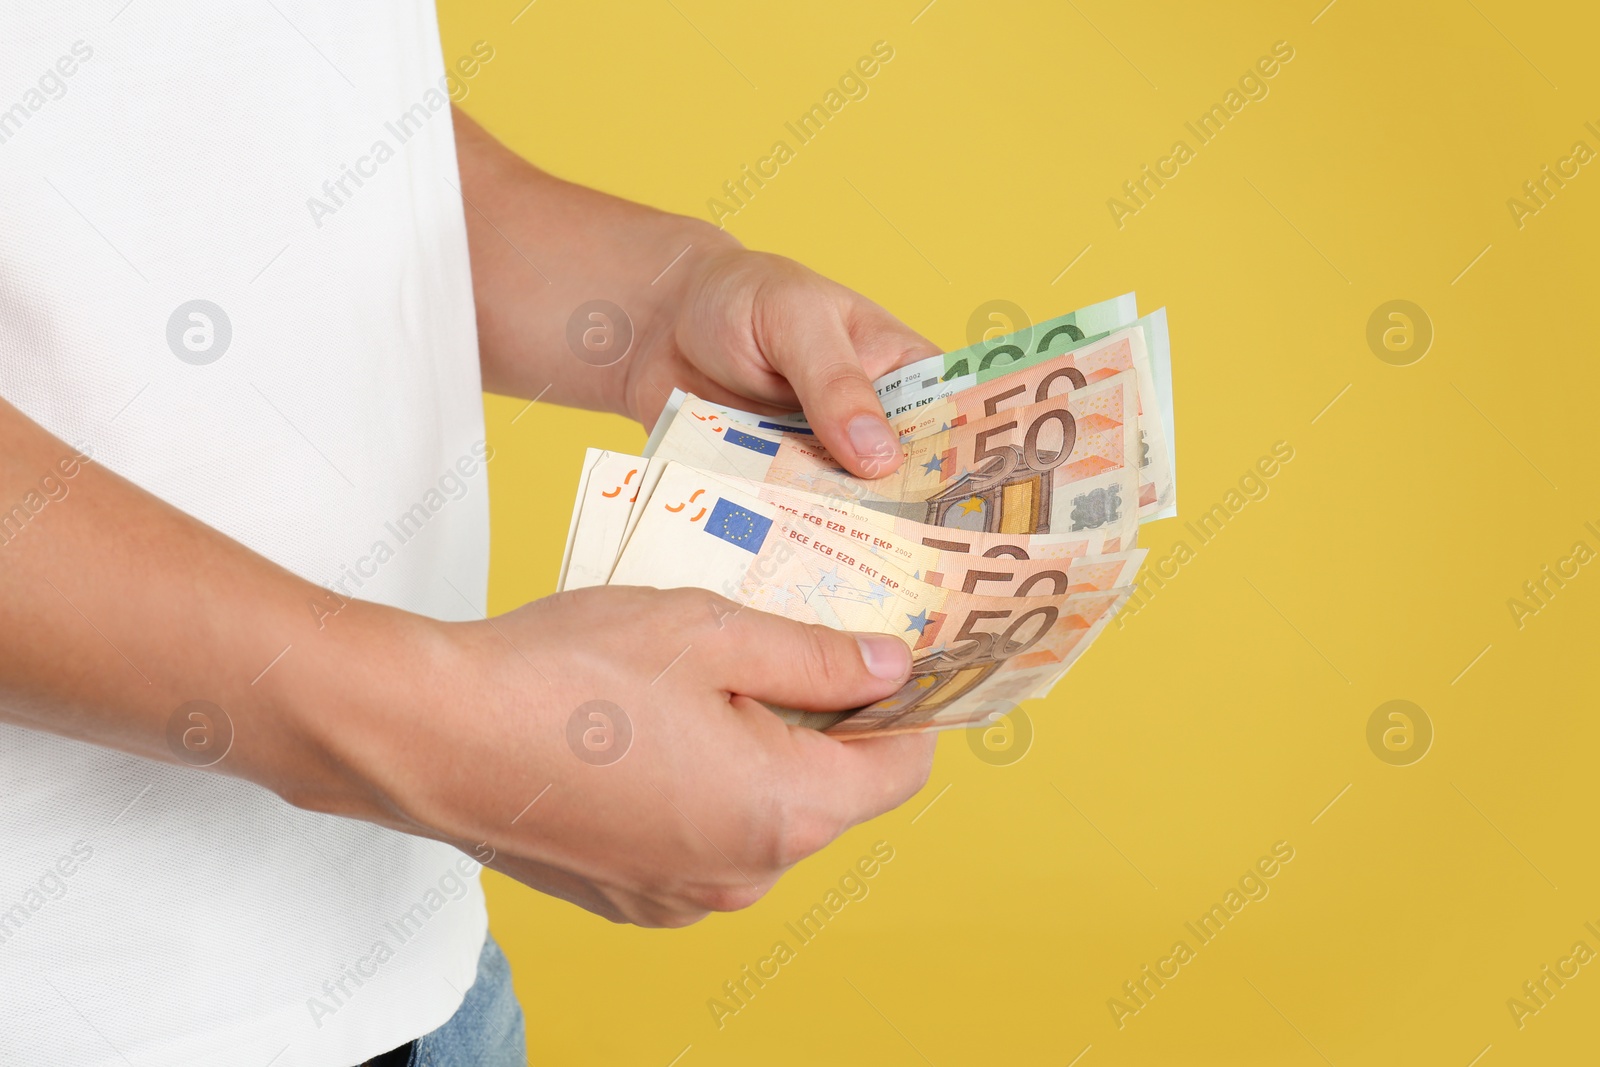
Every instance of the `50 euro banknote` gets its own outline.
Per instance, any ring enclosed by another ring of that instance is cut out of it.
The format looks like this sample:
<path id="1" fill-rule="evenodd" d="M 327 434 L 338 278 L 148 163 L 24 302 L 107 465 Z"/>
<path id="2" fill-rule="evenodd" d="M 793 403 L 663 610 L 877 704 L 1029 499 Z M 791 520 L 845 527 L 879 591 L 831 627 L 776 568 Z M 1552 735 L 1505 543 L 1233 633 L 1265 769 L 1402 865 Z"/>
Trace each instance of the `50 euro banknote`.
<path id="1" fill-rule="evenodd" d="M 1131 378 L 1123 377 L 907 442 L 903 463 L 894 473 L 871 481 L 850 476 L 815 440 L 796 435 L 750 429 L 723 419 L 716 407 L 691 398 L 685 401 L 663 436 L 654 455 L 710 471 L 817 493 L 852 496 L 868 507 L 933 526 L 1007 534 L 1100 532 L 1131 548 L 1137 527 L 1137 474 L 1131 465 L 1136 442 L 1134 419 L 1137 400 Z"/>
<path id="2" fill-rule="evenodd" d="M 1155 393 L 1143 332 L 1129 327 L 1062 354 L 980 382 L 973 376 L 957 390 L 931 395 L 889 421 L 901 441 L 912 440 L 1015 408 L 1037 404 L 1122 374 L 1132 377 L 1138 401 L 1136 420 L 1138 439 L 1134 464 L 1139 473 L 1139 515 L 1152 516 L 1175 499 L 1175 483 L 1161 421 L 1152 403 Z"/>
<path id="3" fill-rule="evenodd" d="M 804 498 L 831 503 L 863 518 L 893 523 L 902 537 L 919 539 L 949 551 L 1022 556 L 1060 556 L 1122 551 L 1135 547 L 1138 519 L 1128 502 L 1134 478 L 1121 472 L 1129 442 L 1120 422 L 1107 422 L 1104 411 L 1089 410 L 1089 432 L 1100 436 L 1071 451 L 1060 447 L 1068 431 L 1076 438 L 1078 427 L 1071 410 L 1027 412 L 1039 429 L 1028 444 L 1034 425 L 1009 427 L 1009 437 L 1021 437 L 1022 447 L 1004 445 L 1005 418 L 952 433 L 947 441 L 918 441 L 901 469 L 902 479 L 862 480 L 843 471 L 808 431 L 785 431 L 728 417 L 728 408 L 684 394 L 673 407 L 670 424 L 642 477 L 647 490 L 659 472 L 658 459 L 683 461 L 719 476 L 778 485 Z M 1038 488 L 1056 486 L 1095 470 L 1108 472 L 1083 480 L 1066 499 L 1071 506 L 1050 528 L 1043 527 L 1055 498 L 1039 499 Z M 923 471 L 918 488 L 936 497 L 942 492 L 955 506 L 941 506 L 941 501 L 894 503 L 915 466 Z M 1115 393 L 1109 380 L 1098 384 L 1114 420 L 1125 421 L 1126 394 Z M 978 477 L 952 481 L 965 447 L 970 463 L 988 466 Z M 1046 458 L 1063 469 L 1039 470 L 1025 465 Z M 1086 396 L 1078 414 L 1093 407 Z"/>
<path id="4" fill-rule="evenodd" d="M 705 472 L 705 476 L 723 487 L 757 498 L 786 512 L 793 521 L 833 531 L 931 584 L 964 588 L 970 583 L 985 583 L 984 590 L 993 593 L 999 581 L 1029 589 L 1065 585 L 1072 592 L 1129 584 L 1145 555 L 1142 549 L 1125 549 L 1094 530 L 1076 534 L 1002 534 L 935 527 L 875 510 L 849 496 L 817 494 Z M 557 589 L 573 589 L 605 584 L 669 461 L 590 448 L 584 460 Z"/>
<path id="5" fill-rule="evenodd" d="M 648 462 L 641 457 L 589 447 L 582 467 L 556 590 L 584 588 L 606 583 L 629 530 L 631 517 L 645 484 Z"/>
<path id="6" fill-rule="evenodd" d="M 1140 372 L 1141 424 L 1151 451 L 1151 464 L 1164 454 L 1164 463 L 1144 481 L 1156 488 L 1157 503 L 1142 503 L 1148 494 L 1141 490 L 1141 519 L 1152 520 L 1176 515 L 1176 465 L 1170 338 L 1165 307 L 1138 318 L 1132 293 L 993 339 L 987 339 L 963 349 L 918 361 L 879 377 L 874 383 L 887 417 L 896 420 L 920 406 L 958 394 L 997 378 L 1061 359 L 1122 329 L 1136 328 L 1144 342 L 1145 360 Z"/>
<path id="7" fill-rule="evenodd" d="M 778 507 L 722 488 L 695 469 L 676 463 L 666 466 L 611 577 L 611 584 L 701 588 L 723 595 L 740 605 L 842 630 L 891 633 L 905 641 L 914 656 L 911 676 L 896 694 L 867 707 L 844 713 L 778 711 L 794 722 L 848 737 L 969 726 L 991 720 L 1052 685 L 1104 628 L 1130 593 L 1127 587 L 1054 596 L 1002 597 L 928 585 L 831 530 L 799 527 Z"/>
<path id="8" fill-rule="evenodd" d="M 874 556 L 928 584 L 1000 596 L 1059 595 L 1130 585 L 1146 553 L 1140 549 L 1110 553 L 1097 552 L 1094 537 L 1077 540 L 1039 535 L 986 535 L 980 542 L 944 529 L 897 518 L 847 500 L 799 492 L 787 488 L 699 471 L 699 487 L 684 501 L 665 501 L 668 510 L 698 506 L 702 498 L 714 493 L 756 499 L 777 509 L 788 526 L 821 532 L 868 555 Z M 635 505 L 641 514 L 655 502 L 657 482 L 646 492 L 650 498 Z"/>

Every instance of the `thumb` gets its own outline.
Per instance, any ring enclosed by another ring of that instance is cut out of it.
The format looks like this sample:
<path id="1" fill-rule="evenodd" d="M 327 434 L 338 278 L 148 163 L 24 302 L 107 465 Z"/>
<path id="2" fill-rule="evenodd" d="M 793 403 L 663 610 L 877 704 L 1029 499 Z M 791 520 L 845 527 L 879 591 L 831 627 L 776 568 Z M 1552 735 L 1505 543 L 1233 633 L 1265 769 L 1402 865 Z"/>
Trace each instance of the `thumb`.
<path id="1" fill-rule="evenodd" d="M 775 299 L 781 302 L 774 314 L 761 316 L 771 331 L 757 340 L 769 364 L 790 383 L 820 442 L 850 473 L 867 478 L 883 477 L 897 469 L 903 458 L 898 438 L 889 425 L 837 304 L 826 296 L 804 289 L 793 289 Z"/>
<path id="2" fill-rule="evenodd" d="M 911 658 L 908 646 L 892 634 L 858 634 L 791 620 L 744 606 L 719 614 L 719 627 L 695 646 L 707 679 L 729 693 L 807 711 L 831 712 L 856 708 L 884 698 L 898 690 L 910 674 Z"/>
<path id="3" fill-rule="evenodd" d="M 745 607 L 721 616 L 722 626 L 709 641 L 710 676 L 735 697 L 748 697 L 807 711 L 835 711 L 859 707 L 892 695 L 910 675 L 911 654 L 903 640 L 891 634 L 853 633 L 797 622 Z M 901 804 L 926 783 L 936 741 L 932 734 L 866 738 L 843 742 L 808 729 L 790 727 L 787 731 L 797 763 L 792 766 L 788 785 L 828 817 L 832 835 Z"/>

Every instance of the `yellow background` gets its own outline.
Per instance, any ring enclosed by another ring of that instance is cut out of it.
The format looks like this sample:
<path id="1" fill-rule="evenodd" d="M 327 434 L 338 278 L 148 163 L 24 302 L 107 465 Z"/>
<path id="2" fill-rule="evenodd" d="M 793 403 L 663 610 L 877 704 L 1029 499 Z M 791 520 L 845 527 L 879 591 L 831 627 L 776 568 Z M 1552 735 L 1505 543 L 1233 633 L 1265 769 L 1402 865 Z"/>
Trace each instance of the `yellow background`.
<path id="1" fill-rule="evenodd" d="M 446 59 L 484 39 L 497 49 L 463 105 L 518 151 L 566 178 L 702 218 L 722 182 L 756 159 L 878 39 L 895 58 L 728 226 L 749 246 L 786 253 L 875 298 L 947 349 L 964 345 L 974 308 L 1007 298 L 1038 320 L 1129 289 L 1171 313 L 1181 517 L 1145 528 L 1155 559 L 1186 538 L 1196 556 L 1030 713 L 1033 748 L 1010 766 L 981 762 L 963 734 L 944 736 L 930 786 L 919 798 L 802 864 L 759 906 L 676 933 L 620 928 L 489 875 L 493 928 L 514 961 L 535 1064 L 990 1064 L 1539 1064 L 1593 1062 L 1600 1033 L 1600 963 L 1591 963 L 1519 1031 L 1505 1003 L 1600 923 L 1594 695 L 1600 563 L 1590 563 L 1519 629 L 1506 602 L 1581 539 L 1600 550 L 1592 443 L 1600 164 L 1590 164 L 1519 230 L 1505 202 L 1600 123 L 1593 9 L 1483 1 L 1399 5 L 1368 0 L 1242 5 L 960 2 L 754 4 L 704 0 L 442 2 Z M 554 408 L 490 398 L 496 611 L 551 591 L 583 447 L 638 448 L 643 432 L 619 419 Z M 897 850 L 862 901 L 851 904 L 719 1032 L 706 1005 L 880 838 Z M 1146 1006 L 1118 1030 L 1105 1003 L 1170 945 L 1278 840 L 1296 858 Z M 1296 53 L 1254 101 L 1119 230 L 1105 202 L 1159 157 L 1278 40 Z M 1380 363 L 1365 341 L 1369 315 L 1392 298 L 1417 302 L 1436 329 L 1431 352 L 1406 368 Z M 1366 720 L 1391 698 L 1418 703 L 1437 733 L 1420 763 L 1391 767 L 1368 750 Z M 1222 498 L 1280 440 L 1295 458 L 1204 548 L 1182 526 Z"/>

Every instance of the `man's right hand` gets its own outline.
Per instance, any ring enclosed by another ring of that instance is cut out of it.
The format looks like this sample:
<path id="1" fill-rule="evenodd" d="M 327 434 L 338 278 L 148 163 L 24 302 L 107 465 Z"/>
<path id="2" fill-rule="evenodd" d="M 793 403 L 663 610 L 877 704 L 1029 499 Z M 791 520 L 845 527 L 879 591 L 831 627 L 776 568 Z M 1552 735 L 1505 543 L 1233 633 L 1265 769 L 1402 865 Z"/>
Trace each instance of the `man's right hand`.
<path id="1" fill-rule="evenodd" d="M 226 757 L 203 770 L 251 779 L 304 808 L 343 815 L 450 842 L 528 884 L 617 920 L 672 926 L 755 901 L 787 867 L 849 827 L 908 799 L 926 779 L 934 741 L 926 736 L 843 742 L 785 724 L 757 702 L 830 712 L 866 704 L 896 690 L 909 670 L 909 654 L 893 636 L 866 639 L 765 615 L 701 591 L 604 588 L 560 594 L 483 622 L 447 623 L 356 600 L 329 615 L 311 609 L 331 596 L 76 453 L 0 400 L 0 500 L 38 503 L 0 534 L 0 719 L 176 764 L 184 755 L 168 743 L 175 710 L 200 697 L 225 709 L 234 731 Z M 609 700 L 632 724 L 631 750 L 609 766 L 585 762 L 568 742 L 568 721 L 581 704 Z"/>
<path id="2" fill-rule="evenodd" d="M 910 671 L 906 646 L 889 635 L 853 635 L 784 620 L 697 590 L 598 588 L 559 594 L 483 623 L 437 624 L 363 605 L 355 617 L 339 620 L 350 659 L 373 656 L 347 685 L 330 694 L 327 678 L 305 679 L 321 697 L 293 700 L 302 734 L 331 756 L 346 778 L 288 798 L 451 842 L 516 879 L 617 921 L 654 926 L 681 926 L 714 911 L 741 909 L 762 896 L 785 870 L 844 831 L 905 801 L 926 782 L 935 741 L 927 735 L 840 742 L 813 731 L 787 725 L 756 701 L 829 712 L 864 705 L 894 692 Z M 599 759 L 568 731 L 576 713 L 579 729 L 614 730 Z M 578 709 L 592 701 L 607 701 L 609 721 L 594 727 Z"/>

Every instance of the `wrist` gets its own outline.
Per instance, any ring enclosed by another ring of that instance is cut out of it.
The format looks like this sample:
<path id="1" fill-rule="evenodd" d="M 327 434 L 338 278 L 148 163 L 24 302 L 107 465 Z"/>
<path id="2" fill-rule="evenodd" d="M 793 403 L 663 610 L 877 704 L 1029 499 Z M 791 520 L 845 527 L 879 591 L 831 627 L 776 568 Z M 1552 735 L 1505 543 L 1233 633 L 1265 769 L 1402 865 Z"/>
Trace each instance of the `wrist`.
<path id="1" fill-rule="evenodd" d="M 703 220 L 681 215 L 666 215 L 661 245 L 666 255 L 665 263 L 670 263 L 651 283 L 651 287 L 663 291 L 663 298 L 672 311 L 680 311 L 684 300 L 708 267 L 726 258 L 747 251 L 742 243 L 730 233 Z"/>
<path id="2" fill-rule="evenodd" d="M 293 651 L 306 654 L 285 660 L 272 674 L 263 699 L 271 704 L 272 740 L 256 750 L 260 757 L 247 768 L 248 776 L 305 810 L 361 819 L 412 832 L 420 832 L 403 799 L 409 750 L 417 741 L 416 723 L 430 697 L 449 690 L 451 678 L 459 677 L 458 656 L 449 635 L 449 624 L 370 602 L 347 600 Z"/>

